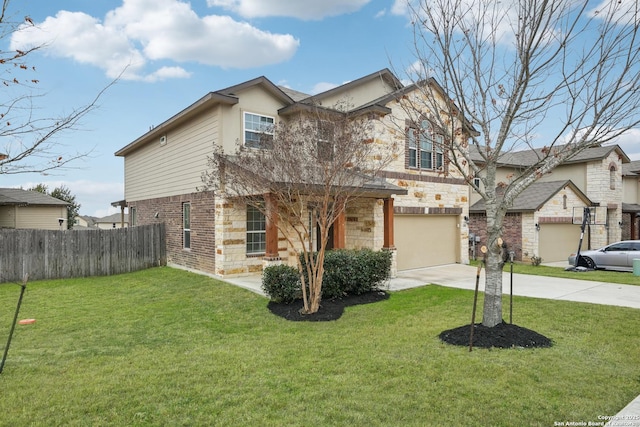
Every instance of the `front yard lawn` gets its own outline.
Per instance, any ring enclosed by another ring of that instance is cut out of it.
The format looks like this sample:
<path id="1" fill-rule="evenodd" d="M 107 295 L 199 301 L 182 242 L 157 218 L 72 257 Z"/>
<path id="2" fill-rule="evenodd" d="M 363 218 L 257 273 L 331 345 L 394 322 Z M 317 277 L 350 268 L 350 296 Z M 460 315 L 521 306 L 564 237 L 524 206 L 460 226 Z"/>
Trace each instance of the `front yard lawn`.
<path id="1" fill-rule="evenodd" d="M 469 349 L 442 343 L 437 337 L 441 331 L 470 323 L 473 292 L 432 286 L 392 293 L 388 300 L 347 308 L 340 320 L 329 322 L 290 322 L 269 312 L 264 297 L 209 278 L 171 268 L 157 268 L 126 275 L 29 283 L 19 318 L 35 318 L 37 323 L 17 327 L 0 381 L 0 426 L 44 425 L 86 426 L 109 425 L 333 426 L 337 425 L 396 426 L 488 425 L 495 426 L 553 425 L 557 422 L 598 422 L 600 416 L 613 416 L 640 392 L 640 310 L 561 301 L 514 297 L 514 323 L 553 338 L 554 347 L 542 349 Z M 0 289 L 0 349 L 4 348 L 19 292 L 17 284 L 1 284 Z"/>

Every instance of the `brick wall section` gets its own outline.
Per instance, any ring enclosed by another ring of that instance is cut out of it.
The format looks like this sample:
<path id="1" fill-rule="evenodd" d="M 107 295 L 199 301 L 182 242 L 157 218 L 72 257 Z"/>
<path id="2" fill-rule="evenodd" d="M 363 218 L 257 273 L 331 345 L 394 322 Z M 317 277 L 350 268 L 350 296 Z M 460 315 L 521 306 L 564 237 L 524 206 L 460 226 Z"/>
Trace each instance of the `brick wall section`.
<path id="1" fill-rule="evenodd" d="M 503 228 L 502 239 L 507 245 L 509 251 L 513 250 L 515 252 L 514 261 L 522 261 L 522 249 L 521 245 L 522 239 L 522 213 L 508 213 L 505 218 L 503 224 Z M 486 218 L 486 214 L 471 213 L 469 217 L 469 228 L 470 232 L 474 233 L 480 238 L 480 242 L 476 243 L 476 259 L 479 259 L 482 255 L 480 251 L 480 247 L 487 244 Z"/>
<path id="2" fill-rule="evenodd" d="M 189 194 L 129 202 L 129 207 L 136 207 L 137 225 L 151 224 L 164 221 L 166 229 L 167 262 L 210 273 L 215 273 L 215 211 L 214 196 L 212 192 L 197 192 Z M 182 205 L 187 202 L 191 203 L 191 248 L 186 250 L 183 246 L 183 228 Z"/>
<path id="3" fill-rule="evenodd" d="M 636 218 L 635 213 L 625 213 L 622 217 L 622 231 L 621 240 L 636 240 L 640 239 L 640 218 Z M 636 235 L 634 236 L 631 235 L 631 225 L 632 221 L 635 221 L 635 227 Z"/>

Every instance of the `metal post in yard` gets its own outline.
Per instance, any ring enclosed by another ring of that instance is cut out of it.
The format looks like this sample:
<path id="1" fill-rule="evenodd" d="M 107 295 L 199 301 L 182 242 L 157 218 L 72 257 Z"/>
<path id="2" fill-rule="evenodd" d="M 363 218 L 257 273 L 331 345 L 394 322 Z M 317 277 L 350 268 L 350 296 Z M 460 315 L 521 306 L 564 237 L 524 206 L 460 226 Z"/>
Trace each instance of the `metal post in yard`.
<path id="1" fill-rule="evenodd" d="M 470 329 L 469 352 L 471 352 L 473 347 L 473 338 L 475 323 L 475 319 L 477 304 L 477 299 L 479 287 L 480 274 L 482 267 L 483 261 L 480 261 L 477 269 L 474 296 L 472 314 Z M 488 249 L 484 246 L 481 246 L 481 251 L 484 255 Z"/>
<path id="2" fill-rule="evenodd" d="M 513 324 L 512 318 L 513 308 L 513 263 L 515 254 L 514 250 L 509 252 L 510 262 L 510 317 L 509 315 L 510 320 L 510 324 Z"/>
<path id="3" fill-rule="evenodd" d="M 0 365 L 0 374 L 2 373 L 7 356 L 12 337 L 16 325 L 19 312 L 24 293 L 26 289 L 26 285 L 28 277 L 28 274 L 25 276 L 21 285 L 21 290 L 17 305 L 8 339 Z"/>

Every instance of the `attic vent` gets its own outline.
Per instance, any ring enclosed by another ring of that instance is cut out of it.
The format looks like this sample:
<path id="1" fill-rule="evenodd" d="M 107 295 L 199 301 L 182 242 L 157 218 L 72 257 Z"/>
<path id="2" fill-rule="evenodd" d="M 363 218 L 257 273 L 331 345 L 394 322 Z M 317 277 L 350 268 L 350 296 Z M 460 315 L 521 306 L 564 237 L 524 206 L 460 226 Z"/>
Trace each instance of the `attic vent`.
<path id="1" fill-rule="evenodd" d="M 160 145 L 162 146 L 166 145 L 167 141 L 167 139 L 166 135 L 162 135 L 160 138 Z"/>

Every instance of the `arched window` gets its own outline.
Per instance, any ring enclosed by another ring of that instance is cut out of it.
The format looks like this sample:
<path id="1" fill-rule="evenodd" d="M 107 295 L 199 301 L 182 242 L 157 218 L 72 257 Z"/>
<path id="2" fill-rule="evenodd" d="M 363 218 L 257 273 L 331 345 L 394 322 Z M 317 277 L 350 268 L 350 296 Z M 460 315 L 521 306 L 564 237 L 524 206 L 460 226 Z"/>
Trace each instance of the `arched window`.
<path id="1" fill-rule="evenodd" d="M 616 188 L 616 169 L 615 165 L 611 165 L 609 169 L 610 175 L 610 188 L 611 190 L 615 190 Z"/>

